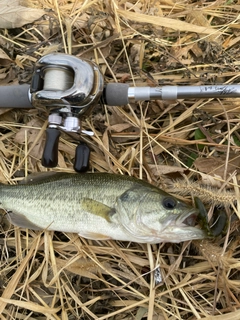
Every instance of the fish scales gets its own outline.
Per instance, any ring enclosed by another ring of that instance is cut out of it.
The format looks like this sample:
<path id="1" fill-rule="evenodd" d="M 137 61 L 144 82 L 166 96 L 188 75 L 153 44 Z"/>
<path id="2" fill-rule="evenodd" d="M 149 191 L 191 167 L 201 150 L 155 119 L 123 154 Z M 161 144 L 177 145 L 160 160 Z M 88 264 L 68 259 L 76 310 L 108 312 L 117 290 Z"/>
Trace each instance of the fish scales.
<path id="1" fill-rule="evenodd" d="M 69 174 L 57 174 L 47 177 L 43 175 L 26 184 L 16 185 L 0 185 L 0 197 L 1 207 L 7 211 L 9 220 L 15 225 L 26 228 L 40 230 L 44 229 L 67 232 L 73 232 L 87 238 L 100 240 L 109 239 L 146 243 L 171 242 L 178 242 L 191 239 L 205 238 L 207 233 L 191 224 L 198 214 L 197 209 L 188 206 L 160 189 L 146 182 L 132 177 L 105 173 L 83 174 Z"/>

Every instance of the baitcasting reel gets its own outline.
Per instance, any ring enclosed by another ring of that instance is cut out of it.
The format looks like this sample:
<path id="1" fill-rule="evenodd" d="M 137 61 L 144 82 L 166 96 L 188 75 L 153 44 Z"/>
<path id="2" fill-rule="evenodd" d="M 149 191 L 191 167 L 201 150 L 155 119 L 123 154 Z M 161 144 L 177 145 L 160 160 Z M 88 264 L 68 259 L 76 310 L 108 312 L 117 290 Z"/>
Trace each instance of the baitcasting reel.
<path id="1" fill-rule="evenodd" d="M 50 108 L 50 114 L 48 120 L 49 124 L 46 133 L 46 142 L 42 158 L 42 164 L 46 167 L 53 167 L 57 166 L 58 160 L 58 144 L 60 133 L 60 129 L 67 132 L 85 133 L 91 135 L 91 132 L 81 130 L 80 121 L 80 115 L 84 113 L 88 108 L 96 105 L 102 95 L 104 84 L 103 77 L 97 65 L 89 61 L 85 61 L 73 56 L 62 54 L 51 54 L 43 57 L 37 62 L 33 76 L 30 88 L 31 103 L 37 108 L 46 107 Z M 74 168 L 76 172 L 86 171 L 88 166 L 90 151 L 86 144 L 81 144 L 76 148 Z"/>
<path id="2" fill-rule="evenodd" d="M 183 86 L 141 87 L 131 87 L 127 84 L 117 83 L 112 83 L 104 85 L 104 80 L 102 75 L 98 66 L 91 61 L 83 60 L 74 56 L 58 53 L 54 53 L 42 57 L 37 63 L 33 76 L 31 85 L 7 86 L 0 86 L 0 94 L 1 98 L 0 107 L 11 108 L 37 108 L 48 107 L 50 112 L 48 120 L 49 124 L 47 130 L 47 134 L 45 147 L 42 159 L 42 164 L 46 167 L 55 167 L 58 162 L 58 143 L 61 129 L 66 132 L 76 132 L 91 135 L 94 133 L 81 130 L 80 120 L 80 116 L 100 101 L 110 106 L 120 106 L 128 104 L 129 102 L 161 99 L 168 100 L 190 98 L 217 98 L 240 97 L 240 85 L 237 84 L 229 85 Z M 74 168 L 77 172 L 87 171 L 90 151 L 86 144 L 80 144 L 76 149 Z"/>

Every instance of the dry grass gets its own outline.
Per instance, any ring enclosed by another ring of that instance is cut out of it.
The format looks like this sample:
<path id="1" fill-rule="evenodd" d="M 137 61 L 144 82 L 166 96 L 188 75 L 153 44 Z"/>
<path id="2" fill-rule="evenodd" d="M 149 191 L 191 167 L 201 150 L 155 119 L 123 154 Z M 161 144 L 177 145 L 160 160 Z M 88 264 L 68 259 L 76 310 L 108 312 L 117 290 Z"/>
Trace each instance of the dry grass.
<path id="1" fill-rule="evenodd" d="M 161 186 L 190 202 L 196 193 L 203 199 L 211 216 L 214 205 L 221 205 L 231 219 L 226 235 L 214 241 L 198 241 L 176 244 L 145 245 L 110 241 L 95 242 L 81 238 L 74 234 L 30 231 L 2 225 L 0 240 L 1 256 L 0 287 L 0 319 L 93 319 L 124 320 L 203 319 L 207 320 L 240 319 L 240 299 L 239 186 L 239 99 L 212 100 L 202 99 L 175 101 L 154 101 L 120 107 L 96 106 L 91 115 L 82 121 L 83 129 L 95 131 L 93 137 L 81 136 L 91 148 L 91 171 L 108 172 L 130 174 Z M 165 0 L 116 1 L 86 0 L 39 0 L 30 2 L 31 6 L 45 10 L 46 15 L 33 23 L 17 29 L 1 30 L 0 44 L 13 62 L 2 65 L 0 72 L 1 84 L 16 83 L 29 83 L 35 62 L 41 56 L 47 53 L 57 51 L 93 59 L 99 64 L 107 82 L 119 81 L 137 85 L 192 85 L 239 82 L 239 26 L 240 2 L 236 0 L 185 1 Z M 2 182 L 14 183 L 22 176 L 32 172 L 45 171 L 40 160 L 43 147 L 47 112 L 32 110 L 1 110 L 0 127 L 0 177 Z M 59 165 L 55 170 L 72 172 L 74 154 L 77 141 L 62 134 L 59 149 Z"/>

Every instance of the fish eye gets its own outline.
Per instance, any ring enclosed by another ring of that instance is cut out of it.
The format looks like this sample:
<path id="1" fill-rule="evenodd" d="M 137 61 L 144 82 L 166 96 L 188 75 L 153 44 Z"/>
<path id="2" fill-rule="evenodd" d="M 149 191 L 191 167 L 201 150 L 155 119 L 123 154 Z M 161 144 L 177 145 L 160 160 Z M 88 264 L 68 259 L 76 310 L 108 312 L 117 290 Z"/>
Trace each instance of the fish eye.
<path id="1" fill-rule="evenodd" d="M 165 209 L 174 209 L 176 207 L 177 203 L 176 199 L 172 197 L 165 197 L 162 202 L 163 205 Z"/>

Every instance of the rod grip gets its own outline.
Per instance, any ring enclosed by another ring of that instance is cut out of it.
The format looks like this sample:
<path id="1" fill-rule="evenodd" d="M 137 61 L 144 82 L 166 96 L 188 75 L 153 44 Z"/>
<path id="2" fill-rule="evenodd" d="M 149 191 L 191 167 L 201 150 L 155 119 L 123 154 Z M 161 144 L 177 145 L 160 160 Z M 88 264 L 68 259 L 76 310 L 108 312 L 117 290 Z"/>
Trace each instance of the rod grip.
<path id="1" fill-rule="evenodd" d="M 33 108 L 33 106 L 30 101 L 29 94 L 29 85 L 11 85 L 7 86 L 0 86 L 0 108 Z"/>
<path id="2" fill-rule="evenodd" d="M 129 86 L 128 84 L 120 83 L 110 83 L 106 85 L 103 92 L 103 99 L 104 103 L 110 106 L 120 106 L 125 105 L 129 103 L 128 96 L 128 92 Z"/>

